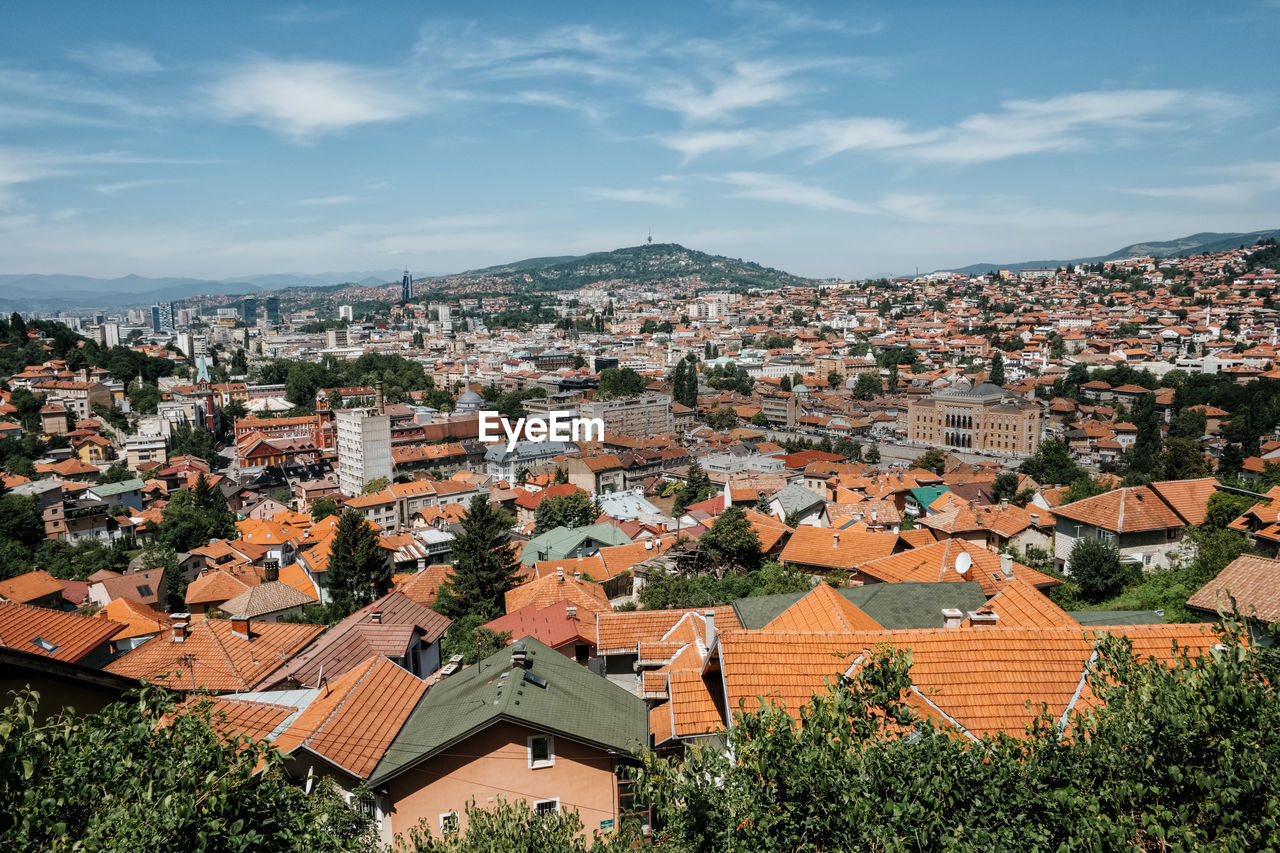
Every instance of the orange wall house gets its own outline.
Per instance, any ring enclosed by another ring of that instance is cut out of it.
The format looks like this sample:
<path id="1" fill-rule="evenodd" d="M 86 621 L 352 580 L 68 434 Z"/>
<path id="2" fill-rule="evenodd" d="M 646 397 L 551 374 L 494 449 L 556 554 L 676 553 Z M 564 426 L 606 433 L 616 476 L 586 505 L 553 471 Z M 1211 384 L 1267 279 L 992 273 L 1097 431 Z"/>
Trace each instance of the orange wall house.
<path id="1" fill-rule="evenodd" d="M 436 835 L 442 831 L 442 816 L 456 814 L 461 830 L 466 831 L 465 807 L 473 801 L 480 807 L 493 806 L 498 798 L 527 801 L 531 807 L 576 810 L 588 831 L 610 826 L 618 817 L 618 796 L 616 770 L 619 757 L 599 748 L 501 720 L 392 779 L 387 786 L 388 809 L 393 833 L 406 833 L 423 819 Z M 536 737 L 548 738 L 550 759 L 535 761 L 531 758 L 530 740 Z"/>

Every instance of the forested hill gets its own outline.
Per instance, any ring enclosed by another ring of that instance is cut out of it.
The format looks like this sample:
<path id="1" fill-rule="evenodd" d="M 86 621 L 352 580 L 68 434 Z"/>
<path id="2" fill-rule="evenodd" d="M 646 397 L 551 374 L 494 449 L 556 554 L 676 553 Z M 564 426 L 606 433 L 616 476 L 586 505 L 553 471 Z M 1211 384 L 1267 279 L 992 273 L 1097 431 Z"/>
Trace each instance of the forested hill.
<path id="1" fill-rule="evenodd" d="M 585 255 L 536 258 L 431 279 L 421 285 L 427 289 L 458 292 L 466 290 L 525 291 L 571 290 L 598 284 L 652 286 L 697 282 L 710 287 L 767 288 L 816 285 L 815 281 L 747 261 L 709 254 L 671 243 L 641 245 Z"/>

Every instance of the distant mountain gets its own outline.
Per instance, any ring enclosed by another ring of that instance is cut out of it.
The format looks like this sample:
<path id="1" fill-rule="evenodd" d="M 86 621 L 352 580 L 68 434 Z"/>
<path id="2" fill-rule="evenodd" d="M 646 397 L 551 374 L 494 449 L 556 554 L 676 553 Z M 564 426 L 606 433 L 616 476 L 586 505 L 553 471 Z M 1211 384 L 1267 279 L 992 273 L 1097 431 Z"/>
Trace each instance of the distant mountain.
<path id="1" fill-rule="evenodd" d="M 1280 228 L 1246 233 L 1203 232 L 1172 240 L 1130 244 L 1106 255 L 1054 260 L 1040 260 L 1011 263 L 978 263 L 963 267 L 940 270 L 970 275 L 977 275 L 993 270 L 1005 269 L 1015 271 L 1031 268 L 1054 268 L 1080 263 L 1094 263 L 1140 256 L 1167 257 L 1218 252 L 1254 244 L 1266 238 L 1280 239 Z"/>
<path id="2" fill-rule="evenodd" d="M 774 287 L 815 284 L 812 280 L 743 260 L 709 254 L 672 244 L 648 244 L 577 256 L 540 257 L 429 279 L 426 288 L 446 288 L 457 291 L 476 285 L 497 283 L 511 285 L 519 291 L 548 291 L 574 289 L 600 284 L 621 282 L 641 286 L 687 278 L 695 278 L 710 286 Z"/>
<path id="3" fill-rule="evenodd" d="M 0 274 L 0 310 L 33 310 L 111 309 L 165 301 L 176 301 L 202 295 L 223 295 L 234 296 L 295 287 L 321 287 L 352 283 L 368 286 L 375 286 L 398 280 L 402 273 L 397 270 L 381 270 L 314 274 L 294 273 L 252 275 L 219 280 L 172 277 L 151 278 L 134 275 L 108 279 L 74 275 L 45 274 Z"/>

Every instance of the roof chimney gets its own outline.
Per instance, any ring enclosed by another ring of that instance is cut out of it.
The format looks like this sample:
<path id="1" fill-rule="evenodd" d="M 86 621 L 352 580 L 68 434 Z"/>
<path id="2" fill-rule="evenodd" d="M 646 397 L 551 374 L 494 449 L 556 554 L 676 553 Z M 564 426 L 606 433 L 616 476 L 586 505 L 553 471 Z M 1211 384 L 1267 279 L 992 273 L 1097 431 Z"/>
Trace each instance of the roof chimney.
<path id="1" fill-rule="evenodd" d="M 1007 498 L 1003 498 L 1000 502 L 1001 509 L 1008 509 L 1009 505 L 1009 501 Z"/>
<path id="2" fill-rule="evenodd" d="M 575 570 L 573 574 L 575 581 L 580 581 L 582 577 L 581 571 Z"/>
<path id="3" fill-rule="evenodd" d="M 950 629 L 959 627 L 964 617 L 964 613 L 960 610 L 955 608 L 946 608 L 941 611 L 944 622 L 944 628 Z"/>
<path id="4" fill-rule="evenodd" d="M 264 562 L 264 582 L 271 582 L 278 581 L 279 577 L 279 566 L 277 561 L 273 560 L 268 560 Z"/>
<path id="5" fill-rule="evenodd" d="M 172 632 L 172 640 L 175 644 L 184 642 L 189 632 L 189 613 L 173 613 Z"/>
<path id="6" fill-rule="evenodd" d="M 576 605 L 568 605 L 566 608 L 566 619 L 576 619 L 578 609 Z"/>
<path id="7" fill-rule="evenodd" d="M 838 547 L 840 534 L 839 531 L 833 531 L 833 543 L 832 547 L 834 548 Z"/>
<path id="8" fill-rule="evenodd" d="M 968 614 L 972 627 L 996 627 L 998 622 L 999 617 L 997 613 L 990 611 L 973 611 Z"/>
<path id="9" fill-rule="evenodd" d="M 231 622 L 233 636 L 246 640 L 251 640 L 250 625 L 250 621 L 248 617 L 232 617 Z"/>
<path id="10" fill-rule="evenodd" d="M 373 624 L 381 624 L 383 614 L 381 610 L 374 610 L 370 612 L 370 619 Z"/>
<path id="11" fill-rule="evenodd" d="M 711 646 L 717 630 L 715 624 L 715 612 L 712 608 L 703 611 L 705 623 L 705 642 L 708 648 Z"/>
<path id="12" fill-rule="evenodd" d="M 1010 580 L 1014 579 L 1013 568 L 1013 560 L 1012 555 L 1007 554 L 1001 554 L 1000 565 L 1001 572 L 1006 580 Z"/>
<path id="13" fill-rule="evenodd" d="M 528 653 L 526 648 L 523 642 L 518 642 L 512 646 L 511 655 L 511 664 L 513 668 L 518 668 L 527 669 L 529 664 Z"/>
<path id="14" fill-rule="evenodd" d="M 563 584 L 565 577 L 563 567 L 557 567 L 556 572 L 557 581 Z"/>

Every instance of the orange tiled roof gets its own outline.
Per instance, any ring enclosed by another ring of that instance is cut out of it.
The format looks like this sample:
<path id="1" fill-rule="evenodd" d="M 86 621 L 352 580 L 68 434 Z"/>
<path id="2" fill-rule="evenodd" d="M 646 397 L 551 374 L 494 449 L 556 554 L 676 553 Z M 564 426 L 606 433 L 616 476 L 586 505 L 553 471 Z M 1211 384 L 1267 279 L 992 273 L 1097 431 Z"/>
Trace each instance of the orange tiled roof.
<path id="1" fill-rule="evenodd" d="M 568 601 L 586 612 L 606 612 L 612 609 L 607 595 L 598 583 L 576 579 L 571 575 L 557 573 L 538 578 L 507 591 L 505 595 L 506 611 L 510 613 L 532 603 L 541 609 L 562 601 Z"/>
<path id="2" fill-rule="evenodd" d="M 1143 486 L 1122 488 L 1052 509 L 1055 516 L 1076 521 L 1118 533 L 1138 532 L 1183 527 L 1185 522 L 1150 488 Z"/>
<path id="3" fill-rule="evenodd" d="M 1075 627 L 1080 624 L 1038 589 L 1022 580 L 1014 580 L 1003 585 L 1000 591 L 975 612 L 996 614 L 998 618 L 995 627 L 1012 628 Z M 972 619 L 966 618 L 963 625 L 972 626 Z"/>
<path id="4" fill-rule="evenodd" d="M 111 638 L 117 641 L 136 637 L 154 635 L 168 628 L 171 622 L 168 615 L 157 611 L 146 604 L 129 598 L 122 597 L 111 600 L 107 606 L 95 614 L 95 618 L 107 619 L 124 625 L 124 629 Z"/>
<path id="5" fill-rule="evenodd" d="M 1216 478 L 1207 477 L 1191 480 L 1162 481 L 1153 484 L 1152 489 L 1171 506 L 1187 525 L 1196 526 L 1203 524 L 1207 513 L 1209 499 L 1217 489 L 1218 483 Z"/>
<path id="6" fill-rule="evenodd" d="M 23 604 L 56 594 L 61 594 L 62 584 L 43 569 L 36 569 L 0 582 L 0 599 L 10 602 Z"/>
<path id="7" fill-rule="evenodd" d="M 805 595 L 766 625 L 763 630 L 774 631 L 827 632 L 882 630 L 881 625 L 826 583 L 819 583 L 813 590 Z"/>
<path id="8" fill-rule="evenodd" d="M 850 570 L 861 562 L 891 554 L 900 547 L 898 535 L 890 533 L 869 533 L 801 525 L 795 529 L 780 555 L 782 562 L 844 570 Z"/>
<path id="9" fill-rule="evenodd" d="M 712 608 L 696 608 L 628 611 L 618 612 L 612 611 L 599 613 L 596 620 L 597 650 L 600 654 L 634 653 L 639 642 L 656 642 L 661 640 L 685 617 L 691 614 L 699 616 L 707 609 L 714 610 L 714 623 L 721 633 L 742 629 L 733 606 L 725 605 Z"/>
<path id="10" fill-rule="evenodd" d="M 422 606 L 430 606 L 434 604 L 441 585 L 453 575 L 453 566 L 446 564 L 432 564 L 422 571 L 413 574 L 402 576 L 400 580 L 395 580 L 395 591 L 399 592 Z"/>
<path id="11" fill-rule="evenodd" d="M 1267 622 L 1280 622 L 1280 560 L 1247 555 L 1238 558 L 1228 565 L 1212 580 L 1191 596 L 1187 602 L 1188 606 L 1215 614 L 1220 608 L 1228 612 L 1231 607 L 1231 596 L 1235 598 L 1236 608 L 1241 615 Z"/>
<path id="12" fill-rule="evenodd" d="M 370 658 L 327 685 L 325 692 L 311 703 L 275 741 L 275 746 L 286 755 L 305 748 L 358 778 L 365 779 L 377 765 L 426 690 L 427 683 L 383 656 Z"/>
<path id="13" fill-rule="evenodd" d="M 125 626 L 117 622 L 23 604 L 11 603 L 0 603 L 0 645 L 34 654 L 47 656 L 60 661 L 76 662 L 121 631 Z M 54 646 L 52 650 L 33 642 L 38 638 Z"/>
<path id="14" fill-rule="evenodd" d="M 315 639 L 323 630 L 323 626 L 298 624 L 258 622 L 251 623 L 252 641 L 234 634 L 231 620 L 207 619 L 191 624 L 184 642 L 174 642 L 170 631 L 156 636 L 109 664 L 106 671 L 129 677 L 150 679 L 176 689 L 223 692 L 247 690 L 279 668 Z"/>
<path id="15" fill-rule="evenodd" d="M 1006 583 L 1000 567 L 1002 556 L 962 539 L 947 539 L 930 545 L 859 564 L 858 571 L 870 578 L 884 582 L 957 582 L 971 580 L 979 582 L 985 595 L 992 596 Z M 1060 581 L 1015 562 L 1013 568 L 1014 577 L 1025 581 L 1038 588 L 1060 584 Z M 966 576 L 961 576 L 954 569 L 956 559 L 962 552 L 970 555 L 973 565 Z"/>
<path id="16" fill-rule="evenodd" d="M 297 710 L 291 706 L 245 700 L 233 697 L 210 697 L 202 696 L 185 701 L 178 707 L 187 713 L 207 707 L 211 715 L 212 728 L 222 734 L 231 737 L 245 735 L 258 740 L 265 739 Z"/>

